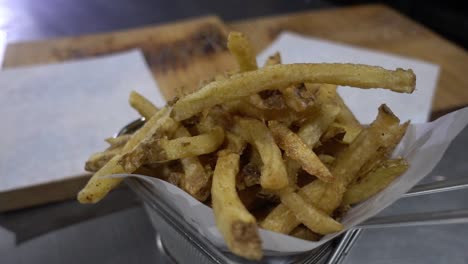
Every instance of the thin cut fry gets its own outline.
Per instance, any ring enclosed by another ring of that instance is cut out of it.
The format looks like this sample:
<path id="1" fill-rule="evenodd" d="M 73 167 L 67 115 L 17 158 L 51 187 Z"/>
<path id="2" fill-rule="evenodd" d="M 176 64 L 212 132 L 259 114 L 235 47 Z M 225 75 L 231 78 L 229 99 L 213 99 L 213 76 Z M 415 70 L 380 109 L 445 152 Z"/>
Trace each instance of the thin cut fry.
<path id="1" fill-rule="evenodd" d="M 348 107 L 344 103 L 342 99 L 339 95 L 337 95 L 336 100 L 341 109 L 341 110 L 336 119 L 337 123 L 342 125 L 346 132 L 344 137 L 342 141 L 345 143 L 350 144 L 359 134 L 362 129 L 362 126 Z"/>
<path id="2" fill-rule="evenodd" d="M 121 153 L 122 147 L 118 148 L 116 148 L 104 151 L 105 152 L 99 152 L 95 153 L 89 157 L 85 164 L 85 170 L 91 172 L 95 172 L 99 170 L 116 155 Z"/>
<path id="3" fill-rule="evenodd" d="M 126 173 L 130 173 L 137 169 L 135 167 L 133 171 L 126 171 L 121 164 L 121 160 L 124 154 L 120 154 L 113 157 L 107 164 L 94 174 L 87 184 L 79 193 L 77 198 L 80 203 L 95 203 L 101 200 L 107 193 L 118 185 L 122 180 L 122 178 L 113 178 L 103 177 L 113 174 Z M 151 138 L 160 133 L 165 121 L 164 117 L 167 117 L 170 112 L 169 108 L 164 108 L 159 111 L 148 120 L 142 128 L 135 132 L 125 145 L 121 153 L 128 153 L 138 148 L 146 139 Z"/>
<path id="4" fill-rule="evenodd" d="M 214 81 L 197 91 L 179 100 L 174 104 L 173 117 L 178 121 L 184 120 L 200 112 L 204 109 L 210 108 L 220 103 L 237 99 L 265 90 L 279 89 L 301 83 L 326 83 L 351 86 L 362 88 L 375 88 L 379 87 L 388 89 L 398 92 L 410 93 L 414 90 L 415 84 L 415 76 L 411 70 L 398 69 L 394 71 L 384 69 L 380 67 L 374 67 L 365 65 L 345 64 L 291 64 L 287 65 L 276 65 L 247 72 L 234 75 L 229 79 L 224 81 Z"/>
<path id="5" fill-rule="evenodd" d="M 290 235 L 300 239 L 311 241 L 319 241 L 322 236 L 318 234 L 311 231 L 311 230 L 304 226 L 301 225 L 297 227 L 288 235 Z"/>
<path id="6" fill-rule="evenodd" d="M 269 56 L 264 65 L 264 67 L 272 66 L 273 65 L 281 64 L 281 56 L 279 52 L 275 52 L 273 55 Z"/>
<path id="7" fill-rule="evenodd" d="M 260 183 L 263 188 L 271 190 L 278 190 L 288 186 L 288 179 L 286 169 L 282 157 L 280 149 L 278 148 L 270 131 L 263 122 L 254 119 L 242 118 L 237 118 L 236 123 L 238 126 L 237 133 L 248 142 L 255 147 L 255 149 L 259 152 L 263 165 L 261 169 L 261 174 Z"/>
<path id="8" fill-rule="evenodd" d="M 158 110 L 159 109 L 150 102 L 150 101 L 140 94 L 133 90 L 130 94 L 129 101 L 130 105 L 142 116 L 147 120 L 151 118 Z"/>
<path id="9" fill-rule="evenodd" d="M 373 171 L 363 177 L 357 182 L 349 187 L 344 195 L 342 204 L 346 205 L 349 204 L 356 204 L 367 199 L 372 196 L 384 189 L 395 179 L 405 172 L 409 166 L 407 162 L 403 159 L 399 159 L 395 160 L 388 160 L 386 161 Z"/>
<path id="10" fill-rule="evenodd" d="M 151 156 L 148 162 L 158 162 L 178 159 L 196 156 L 213 152 L 224 142 L 224 130 L 220 127 L 215 127 L 211 132 L 194 136 L 190 136 L 180 137 L 170 140 L 162 138 L 154 142 L 151 150 Z"/>
<path id="11" fill-rule="evenodd" d="M 300 84 L 291 86 L 281 90 L 286 105 L 295 111 L 300 112 L 304 111 L 308 108 L 315 104 L 315 97 L 314 93 L 311 89 L 307 89 L 307 87 L 302 83 Z"/>
<path id="12" fill-rule="evenodd" d="M 231 53 L 236 59 L 240 69 L 240 72 L 244 72 L 254 70 L 258 68 L 255 55 L 253 48 L 248 40 L 243 33 L 235 32 L 231 32 L 228 37 L 228 41 L 227 46 Z"/>
<path id="13" fill-rule="evenodd" d="M 213 209 L 217 226 L 224 238 L 230 250 L 235 254 L 250 259 L 259 260 L 262 256 L 261 240 L 259 236 L 255 218 L 249 213 L 240 200 L 236 191 L 235 184 L 235 179 L 239 169 L 239 155 L 232 153 L 223 153 L 219 156 L 213 176 L 213 181 L 211 191 Z"/>
<path id="14" fill-rule="evenodd" d="M 124 135 L 123 135 L 116 137 L 107 138 L 105 141 L 110 144 L 109 150 L 110 149 L 117 148 L 125 145 L 131 137 L 131 135 L 126 134 Z"/>
<path id="15" fill-rule="evenodd" d="M 367 174 L 374 169 L 381 163 L 385 160 L 389 158 L 400 141 L 404 135 L 410 123 L 408 121 L 399 126 L 398 132 L 394 134 L 393 139 L 389 140 L 387 145 L 378 149 L 374 154 L 374 156 L 369 160 L 364 165 L 360 170 L 358 174 L 357 179 L 361 176 Z"/>
<path id="16" fill-rule="evenodd" d="M 328 169 L 320 160 L 315 153 L 311 149 L 307 147 L 300 137 L 288 129 L 287 127 L 276 121 L 269 121 L 269 127 L 275 139 L 275 140 L 282 149 L 285 150 L 287 156 L 295 160 L 301 164 L 302 168 L 310 174 L 315 176 L 321 180 L 326 182 L 330 182 L 334 180 L 333 176 Z"/>
<path id="17" fill-rule="evenodd" d="M 207 172 L 201 163 L 198 157 L 194 156 L 180 159 L 180 161 L 184 171 L 184 173 L 181 179 L 180 184 L 181 188 L 183 189 L 200 201 L 204 201 L 208 198 L 210 189 L 211 174 Z M 189 137 L 191 136 L 185 127 L 182 126 L 178 128 L 175 134 L 176 137 Z"/>
<path id="18" fill-rule="evenodd" d="M 306 203 L 302 197 L 295 192 L 291 192 L 285 191 L 280 196 L 282 204 L 289 208 L 294 214 L 297 219 L 310 229 L 315 232 L 324 235 L 342 230 L 343 226 L 328 215 L 323 212 L 319 210 L 313 205 Z"/>

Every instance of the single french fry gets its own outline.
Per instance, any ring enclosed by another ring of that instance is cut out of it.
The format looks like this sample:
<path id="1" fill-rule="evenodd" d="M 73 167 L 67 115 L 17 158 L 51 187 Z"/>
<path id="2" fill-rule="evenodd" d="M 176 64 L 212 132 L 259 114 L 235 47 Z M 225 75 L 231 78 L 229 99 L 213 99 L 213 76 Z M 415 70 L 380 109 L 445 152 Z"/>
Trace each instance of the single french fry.
<path id="1" fill-rule="evenodd" d="M 337 100 L 339 107 L 340 105 L 341 110 L 336 119 L 337 123 L 342 125 L 346 132 L 344 137 L 342 141 L 345 143 L 349 144 L 358 136 L 361 131 L 363 127 L 362 126 L 354 115 L 351 111 L 343 101 L 341 97 L 337 94 L 336 99 Z"/>
<path id="2" fill-rule="evenodd" d="M 123 155 L 137 149 L 146 140 L 154 137 L 157 135 L 162 133 L 162 127 L 164 127 L 171 110 L 167 108 L 163 108 L 154 115 L 146 122 L 144 126 L 134 133 L 124 146 L 121 154 L 114 156 L 107 164 L 94 174 L 83 189 L 78 194 L 77 198 L 80 203 L 96 203 L 106 196 L 108 192 L 120 184 L 123 178 L 114 178 L 104 177 L 113 174 L 126 173 L 130 173 L 137 169 L 139 166 L 130 170 L 125 170 L 121 162 Z"/>
<path id="3" fill-rule="evenodd" d="M 211 174 L 206 172 L 198 157 L 194 156 L 192 157 L 181 158 L 180 161 L 183 168 L 184 172 L 183 176 L 181 177 L 180 184 L 181 188 L 194 197 L 200 201 L 205 201 L 208 197 L 210 193 Z M 185 127 L 182 126 L 178 128 L 175 134 L 176 137 L 191 137 L 190 133 L 189 133 Z"/>
<path id="4" fill-rule="evenodd" d="M 279 52 L 275 52 L 274 54 L 268 57 L 264 65 L 264 67 L 266 67 L 274 65 L 281 64 L 281 56 Z"/>
<path id="5" fill-rule="evenodd" d="M 304 201 L 302 197 L 296 193 L 291 191 L 285 191 L 280 194 L 281 201 L 287 208 L 291 210 L 297 219 L 298 220 L 310 229 L 315 232 L 324 235 L 336 232 L 342 230 L 343 226 L 328 215 L 323 212 L 312 205 Z"/>
<path id="6" fill-rule="evenodd" d="M 315 103 L 315 94 L 313 90 L 308 88 L 302 83 L 300 84 L 291 86 L 281 90 L 284 100 L 287 106 L 297 112 L 301 112 L 314 105 Z"/>
<path id="7" fill-rule="evenodd" d="M 288 235 L 290 235 L 297 238 L 310 241 L 319 241 L 322 236 L 318 234 L 313 232 L 309 229 L 306 227 L 302 225 L 301 225 L 297 227 Z"/>
<path id="8" fill-rule="evenodd" d="M 409 166 L 407 162 L 403 159 L 397 159 L 395 160 L 389 160 L 385 161 L 378 167 L 374 170 L 365 175 L 356 182 L 350 185 L 344 195 L 342 205 L 352 204 L 356 204 L 365 200 L 386 188 L 392 181 L 401 175 L 407 170 Z"/>
<path id="9" fill-rule="evenodd" d="M 199 90 L 179 100 L 174 104 L 172 114 L 176 121 L 180 121 L 189 118 L 205 109 L 207 109 L 224 102 L 242 98 L 261 91 L 279 89 L 301 83 L 326 83 L 351 86 L 362 88 L 375 88 L 379 87 L 392 90 L 396 92 L 410 93 L 414 90 L 415 84 L 415 76 L 411 70 L 398 69 L 394 71 L 372 66 L 352 64 L 293 64 L 285 65 L 281 64 L 242 73 L 231 76 L 228 80 L 211 82 Z"/>
<path id="10" fill-rule="evenodd" d="M 110 144 L 109 150 L 111 149 L 120 147 L 125 145 L 131 137 L 131 135 L 127 134 L 123 135 L 122 135 L 115 137 L 107 138 L 105 141 Z"/>
<path id="11" fill-rule="evenodd" d="M 230 52 L 236 59 L 240 69 L 240 72 L 244 72 L 254 70 L 258 68 L 257 64 L 256 59 L 255 53 L 249 41 L 245 35 L 239 32 L 231 32 L 228 36 L 228 41 L 227 45 Z"/>
<path id="12" fill-rule="evenodd" d="M 319 112 L 308 119 L 300 128 L 297 134 L 310 149 L 316 146 L 321 136 L 333 122 L 338 114 L 341 108 L 331 104 L 323 104 Z"/>
<path id="13" fill-rule="evenodd" d="M 357 180 L 360 176 L 368 174 L 370 171 L 374 170 L 377 166 L 390 157 L 393 152 L 395 148 L 401 140 L 405 133 L 410 123 L 411 122 L 407 121 L 399 127 L 398 132 L 394 134 L 393 139 L 387 141 L 388 144 L 380 148 L 375 152 L 373 157 L 367 161 L 358 173 Z"/>
<path id="14" fill-rule="evenodd" d="M 154 162 L 159 162 L 184 158 L 197 156 L 200 155 L 210 153 L 218 149 L 222 144 L 224 140 L 224 130 L 220 127 L 216 127 L 210 132 L 194 136 L 190 136 L 180 137 L 173 139 L 162 138 L 153 142 L 150 150 L 151 152 L 149 163 Z"/>
<path id="15" fill-rule="evenodd" d="M 250 214 L 242 203 L 236 191 L 236 183 L 235 179 L 239 169 L 239 154 L 225 152 L 220 154 L 216 166 L 213 177 L 213 181 L 211 189 L 212 201 L 216 224 L 226 242 L 229 249 L 235 254 L 250 259 L 259 260 L 262 256 L 261 240 L 258 231 L 255 218 Z"/>
<path id="16" fill-rule="evenodd" d="M 100 152 L 95 153 L 89 157 L 85 164 L 85 170 L 89 172 L 95 172 L 99 170 L 116 155 L 121 153 L 122 147 L 119 148 L 115 148 L 101 152 Z"/>
<path id="17" fill-rule="evenodd" d="M 133 90 L 130 94 L 129 101 L 130 105 L 142 116 L 147 120 L 151 118 L 158 110 L 159 109 L 150 102 L 150 101 L 140 94 Z"/>
<path id="18" fill-rule="evenodd" d="M 288 186 L 288 178 L 286 170 L 280 150 L 276 144 L 274 139 L 270 131 L 263 122 L 255 119 L 245 118 L 236 118 L 235 123 L 236 121 L 237 128 L 236 132 L 245 140 L 251 144 L 259 152 L 262 162 L 260 183 L 263 188 L 270 190 L 278 190 Z"/>
<path id="19" fill-rule="evenodd" d="M 309 148 L 306 145 L 300 138 L 300 137 L 287 128 L 287 127 L 276 121 L 272 120 L 268 124 L 271 131 L 275 140 L 282 149 L 285 150 L 287 156 L 301 164 L 302 168 L 310 174 L 315 176 L 321 180 L 326 182 L 330 182 L 334 180 L 333 176 L 328 169 L 320 160 L 314 152 Z"/>

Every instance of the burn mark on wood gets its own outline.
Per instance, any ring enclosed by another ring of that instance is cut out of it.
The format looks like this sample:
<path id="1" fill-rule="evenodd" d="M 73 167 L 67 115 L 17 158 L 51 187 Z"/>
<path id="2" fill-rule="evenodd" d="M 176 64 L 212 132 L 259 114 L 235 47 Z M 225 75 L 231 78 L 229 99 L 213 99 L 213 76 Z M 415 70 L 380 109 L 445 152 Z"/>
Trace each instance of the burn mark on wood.
<path id="1" fill-rule="evenodd" d="M 149 37 L 144 40 L 137 40 L 133 43 L 122 46 L 114 47 L 115 41 L 107 39 L 105 47 L 92 47 L 74 48 L 66 50 L 55 49 L 52 53 L 60 60 L 73 59 L 91 57 L 129 50 L 135 48 L 139 48 L 143 51 L 146 61 L 153 71 L 165 73 L 169 71 L 187 67 L 190 62 L 197 58 L 208 57 L 227 51 L 227 37 L 223 30 L 219 26 L 208 23 L 200 26 L 197 30 L 190 34 L 185 38 L 166 43 L 161 43 L 154 37 Z"/>

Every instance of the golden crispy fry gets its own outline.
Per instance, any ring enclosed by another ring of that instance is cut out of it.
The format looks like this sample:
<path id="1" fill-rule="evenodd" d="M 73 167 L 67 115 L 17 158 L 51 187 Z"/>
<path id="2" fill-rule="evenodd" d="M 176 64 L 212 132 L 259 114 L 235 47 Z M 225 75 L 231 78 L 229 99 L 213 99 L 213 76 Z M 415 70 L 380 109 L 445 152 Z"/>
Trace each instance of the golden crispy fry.
<path id="1" fill-rule="evenodd" d="M 120 183 L 122 179 L 105 177 L 112 174 L 135 173 L 163 179 L 179 187 L 197 199 L 213 207 L 216 224 L 230 249 L 234 254 L 253 260 L 261 260 L 263 252 L 256 222 L 260 221 L 263 228 L 317 242 L 323 235 L 339 231 L 344 227 L 338 222 L 350 207 L 380 191 L 407 169 L 408 164 L 401 160 L 387 160 L 407 130 L 408 122 L 400 126 L 400 121 L 384 104 L 380 108 L 376 119 L 369 127 L 363 127 L 337 93 L 337 85 L 365 88 L 383 88 L 404 93 L 411 93 L 416 85 L 413 71 L 398 69 L 394 71 L 372 66 L 349 64 L 300 64 L 282 65 L 279 52 L 270 57 L 263 68 L 258 68 L 253 48 L 244 35 L 234 32 L 229 35 L 228 48 L 238 62 L 239 70 L 228 72 L 201 83 L 201 89 L 191 94 L 176 87 L 177 96 L 160 111 L 136 91 L 131 93 L 129 102 L 148 122 L 134 134 L 107 140 L 111 147 L 91 156 L 84 167 L 96 172 L 77 197 L 81 203 L 96 203 Z"/>
<path id="2" fill-rule="evenodd" d="M 340 111 L 336 118 L 336 122 L 341 125 L 341 126 L 346 132 L 342 141 L 347 144 L 351 143 L 355 139 L 362 129 L 362 126 L 348 107 L 344 103 L 342 99 L 337 92 L 337 85 L 323 84 L 320 88 L 317 93 L 317 97 L 319 101 L 323 103 L 334 104 L 339 107 L 340 107 Z"/>
<path id="3" fill-rule="evenodd" d="M 282 149 L 285 150 L 287 156 L 301 164 L 302 168 L 310 174 L 315 176 L 321 180 L 326 182 L 330 182 L 334 180 L 333 176 L 328 169 L 320 160 L 315 153 L 311 149 L 307 147 L 300 137 L 288 129 L 287 127 L 276 121 L 269 121 L 268 125 L 272 133 L 275 140 Z"/>
<path id="4" fill-rule="evenodd" d="M 290 124 L 299 117 L 286 109 L 261 109 L 248 102 L 241 100 L 237 100 L 225 103 L 223 106 L 225 110 L 233 114 L 254 118 L 261 120 L 278 120 L 286 124 Z"/>
<path id="5" fill-rule="evenodd" d="M 322 236 L 318 234 L 311 231 L 311 230 L 304 226 L 301 225 L 297 227 L 288 235 L 290 235 L 300 239 L 311 241 L 319 241 Z"/>
<path id="6" fill-rule="evenodd" d="M 127 143 L 130 138 L 130 135 L 123 135 L 113 138 L 107 138 L 106 140 L 110 145 L 105 151 L 92 154 L 88 159 L 85 164 L 85 170 L 91 172 L 95 172 L 102 168 L 102 167 L 116 155 L 121 153 L 124 145 Z"/>
<path id="7" fill-rule="evenodd" d="M 260 183 L 263 188 L 270 190 L 278 190 L 288 186 L 288 178 L 286 170 L 280 150 L 276 144 L 274 139 L 270 131 L 263 122 L 254 119 L 242 118 L 236 118 L 236 122 L 237 128 L 236 133 L 237 133 L 254 147 L 259 152 L 262 162 Z"/>
<path id="8" fill-rule="evenodd" d="M 213 209 L 217 226 L 224 238 L 229 249 L 235 254 L 250 259 L 259 260 L 262 256 L 261 240 L 259 236 L 255 218 L 249 213 L 240 200 L 236 191 L 235 184 L 235 179 L 239 169 L 239 155 L 237 154 L 224 152 L 219 156 L 214 173 L 211 191 Z"/>
<path id="9" fill-rule="evenodd" d="M 281 90 L 286 105 L 295 111 L 300 112 L 304 111 L 315 104 L 315 97 L 314 93 L 311 89 L 307 89 L 307 87 L 303 84 L 297 84 L 299 85 L 294 85 L 286 88 L 286 89 Z"/>
<path id="10" fill-rule="evenodd" d="M 379 147 L 386 146 L 393 140 L 393 136 L 399 132 L 399 120 L 384 104 L 379 109 L 379 113 L 376 119 L 368 129 L 363 130 L 357 138 L 350 144 L 348 148 L 337 157 L 331 172 L 337 179 L 332 183 L 325 183 L 321 181 L 314 181 L 300 189 L 298 194 L 305 199 L 307 203 L 311 203 L 318 208 L 328 214 L 334 211 L 340 204 L 347 185 L 353 180 L 363 165 L 372 157 Z M 293 230 L 300 222 L 286 206 L 280 204 L 262 221 L 261 226 L 266 229 L 273 231 L 287 234 Z"/>
<path id="11" fill-rule="evenodd" d="M 398 69 L 394 71 L 384 69 L 380 67 L 374 67 L 365 65 L 345 64 L 291 64 L 287 65 L 276 65 L 247 72 L 234 75 L 229 79 L 225 81 L 218 81 L 212 82 L 199 90 L 179 100 L 174 104 L 173 117 L 178 121 L 186 119 L 204 110 L 224 102 L 242 98 L 246 96 L 266 90 L 279 89 L 301 83 L 327 83 L 352 86 L 362 88 L 375 88 L 379 87 L 389 89 L 398 92 L 410 93 L 414 90 L 415 84 L 415 76 L 411 70 Z"/>
<path id="12" fill-rule="evenodd" d="M 272 66 L 273 65 L 281 64 L 281 56 L 279 52 L 275 52 L 273 55 L 269 56 L 264 65 L 264 67 Z"/>
<path id="13" fill-rule="evenodd" d="M 230 132 L 226 132 L 226 135 L 225 133 L 227 143 L 226 150 L 230 151 L 232 153 L 236 153 L 240 155 L 241 155 L 244 150 L 246 146 L 246 141 L 244 140 L 239 136 Z"/>
<path id="14" fill-rule="evenodd" d="M 179 137 L 171 140 L 164 138 L 154 141 L 149 151 L 151 152 L 149 163 L 180 159 L 183 158 L 192 157 L 204 154 L 210 153 L 218 149 L 222 144 L 224 140 L 224 130 L 220 127 L 215 127 L 211 132 L 194 136 L 189 136 Z"/>
<path id="15" fill-rule="evenodd" d="M 403 159 L 398 159 L 396 160 L 389 160 L 385 161 L 378 167 L 374 170 L 365 175 L 356 182 L 350 186 L 347 190 L 344 195 L 342 204 L 346 205 L 349 204 L 355 204 L 365 200 L 379 192 L 384 189 L 395 179 L 401 175 L 407 170 L 409 166 L 407 162 Z"/>
<path id="16" fill-rule="evenodd" d="M 197 199 L 201 201 L 205 201 L 209 195 L 210 188 L 211 174 L 207 172 L 201 163 L 198 157 L 194 156 L 180 159 L 180 161 L 184 171 L 184 173 L 180 181 L 181 188 L 190 194 Z M 185 127 L 182 126 L 178 128 L 175 134 L 176 137 L 189 137 L 191 136 Z"/>
<path id="17" fill-rule="evenodd" d="M 253 48 L 248 40 L 244 34 L 237 32 L 231 32 L 228 36 L 228 41 L 227 45 L 230 52 L 236 59 L 240 69 L 240 72 L 244 72 L 254 70 L 258 68 L 255 55 Z"/>
<path id="18" fill-rule="evenodd" d="M 343 139 L 345 135 L 347 132 L 343 127 L 337 124 L 331 124 L 321 138 L 321 142 L 325 142 L 329 140 L 343 141 Z"/>
<path id="19" fill-rule="evenodd" d="M 95 172 L 99 170 L 116 155 L 121 153 L 122 149 L 122 147 L 119 148 L 115 148 L 107 150 L 103 152 L 99 152 L 95 153 L 89 157 L 85 164 L 85 170 L 89 172 Z"/>
<path id="20" fill-rule="evenodd" d="M 123 135 L 116 137 L 107 138 L 105 141 L 110 144 L 109 150 L 111 149 L 120 147 L 125 145 L 131 137 L 131 135 L 126 134 L 124 135 Z"/>
<path id="21" fill-rule="evenodd" d="M 342 230 L 343 226 L 328 215 L 318 209 L 313 205 L 306 203 L 302 197 L 296 193 L 291 191 L 284 191 L 280 196 L 282 204 L 292 211 L 297 219 L 314 232 L 324 235 Z"/>
<path id="22" fill-rule="evenodd" d="M 388 141 L 388 144 L 380 148 L 375 152 L 373 157 L 366 162 L 363 167 L 359 171 L 357 179 L 361 176 L 367 174 L 371 171 L 375 169 L 379 164 L 390 157 L 393 152 L 395 148 L 401 140 L 405 133 L 409 125 L 409 121 L 399 126 L 398 132 L 394 134 L 392 139 Z"/>
<path id="23" fill-rule="evenodd" d="M 105 176 L 122 173 L 130 173 L 137 169 L 139 166 L 130 170 L 125 170 L 121 163 L 124 154 L 133 151 L 149 139 L 151 139 L 162 133 L 163 128 L 170 112 L 168 108 L 164 108 L 159 111 L 148 120 L 143 127 L 133 134 L 123 148 L 122 154 L 114 156 L 107 164 L 94 174 L 87 184 L 79 193 L 77 198 L 80 203 L 95 203 L 101 200 L 107 193 L 118 185 L 123 180 L 120 178 L 102 178 Z"/>
<path id="24" fill-rule="evenodd" d="M 340 110 L 338 107 L 331 104 L 323 104 L 318 114 L 315 115 L 308 119 L 300 128 L 297 134 L 310 149 L 316 146 L 321 136 L 327 129 L 330 125 L 334 121 Z"/>
<path id="25" fill-rule="evenodd" d="M 129 101 L 130 105 L 142 116 L 147 120 L 151 118 L 158 110 L 159 109 L 150 102 L 150 101 L 140 94 L 133 90 L 130 94 Z"/>
<path id="26" fill-rule="evenodd" d="M 336 98 L 336 99 L 341 109 L 341 110 L 336 119 L 337 123 L 342 125 L 346 132 L 344 137 L 342 141 L 345 143 L 350 144 L 359 134 L 363 128 L 349 108 L 344 103 L 342 99 L 338 94 Z"/>

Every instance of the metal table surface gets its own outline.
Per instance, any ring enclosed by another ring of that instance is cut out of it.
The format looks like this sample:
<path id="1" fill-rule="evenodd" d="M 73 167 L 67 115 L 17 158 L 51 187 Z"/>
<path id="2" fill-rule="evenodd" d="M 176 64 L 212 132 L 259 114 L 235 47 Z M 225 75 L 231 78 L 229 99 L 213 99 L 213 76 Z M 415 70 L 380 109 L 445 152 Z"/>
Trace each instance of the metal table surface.
<path id="1" fill-rule="evenodd" d="M 0 229 L 0 263 L 46 263 L 50 264 L 61 263 L 113 264 L 124 263 L 166 263 L 165 258 L 156 251 L 155 233 L 142 206 L 127 188 L 115 192 L 98 207 L 81 207 L 74 201 L 59 203 L 32 210 L 26 210 L 0 215 L 0 225 L 9 229 Z M 448 263 L 457 264 L 468 263 L 468 225 L 460 224 L 458 225 L 396 228 L 365 230 L 343 263 Z M 466 208 L 466 199 L 468 195 L 465 189 L 448 193 L 443 193 L 401 200 L 384 211 L 381 215 L 386 215 L 410 212 L 423 212 L 435 210 Z M 468 176 L 468 164 L 464 156 L 468 142 L 468 128 L 465 128 L 448 150 L 444 158 L 433 172 L 424 182 L 446 179 L 454 179 Z M 13 232 L 15 231 L 19 244 L 15 246 Z"/>

